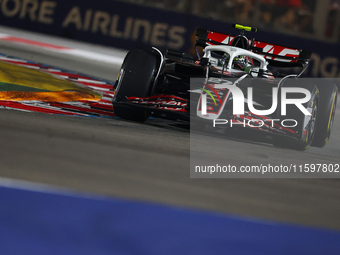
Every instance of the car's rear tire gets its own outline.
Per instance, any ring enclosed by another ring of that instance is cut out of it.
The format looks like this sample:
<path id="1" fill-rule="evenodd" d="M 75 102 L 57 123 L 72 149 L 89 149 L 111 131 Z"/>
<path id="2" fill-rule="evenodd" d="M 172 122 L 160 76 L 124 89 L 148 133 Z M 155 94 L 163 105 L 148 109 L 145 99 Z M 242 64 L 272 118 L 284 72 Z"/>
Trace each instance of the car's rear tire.
<path id="1" fill-rule="evenodd" d="M 303 113 L 298 110 L 291 108 L 290 112 L 288 108 L 287 109 L 288 115 L 288 119 L 293 119 L 298 121 L 299 125 L 298 131 L 302 137 L 298 140 L 285 136 L 274 136 L 272 142 L 274 146 L 279 147 L 292 149 L 302 151 L 304 151 L 308 149 L 312 143 L 315 137 L 316 131 L 316 124 L 318 115 L 319 107 L 319 91 L 317 86 L 312 85 L 308 86 L 311 93 L 311 97 L 310 101 L 303 105 L 307 108 L 312 108 L 312 115 L 310 119 L 306 130 L 305 131 L 301 128 L 304 126 L 305 116 Z"/>
<path id="2" fill-rule="evenodd" d="M 148 117 L 147 111 L 144 109 L 131 107 L 124 105 L 114 104 L 117 103 L 127 101 L 127 97 L 135 97 L 142 98 L 149 97 L 151 93 L 158 66 L 159 66 L 159 59 L 155 54 L 139 49 L 134 49 L 129 52 L 125 58 L 121 68 L 117 83 L 115 95 L 113 101 L 114 114 L 121 118 L 135 121 L 144 122 Z"/>
<path id="3" fill-rule="evenodd" d="M 338 89 L 336 85 L 332 84 L 325 84 L 318 86 L 320 93 L 319 106 L 319 111 L 316 124 L 316 133 L 313 141 L 311 146 L 320 147 L 324 147 L 328 143 L 331 133 L 334 121 L 336 109 L 337 99 L 337 95 Z"/>

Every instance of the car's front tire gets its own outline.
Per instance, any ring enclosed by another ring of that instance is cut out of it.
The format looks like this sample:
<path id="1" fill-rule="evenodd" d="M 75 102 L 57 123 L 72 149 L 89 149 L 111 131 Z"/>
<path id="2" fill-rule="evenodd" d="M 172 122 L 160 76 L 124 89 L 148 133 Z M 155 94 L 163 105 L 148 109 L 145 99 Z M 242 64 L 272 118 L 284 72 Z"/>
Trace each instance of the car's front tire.
<path id="1" fill-rule="evenodd" d="M 311 116 L 307 124 L 306 119 L 304 114 L 297 109 L 293 108 L 293 106 L 287 109 L 287 114 L 286 118 L 295 120 L 299 123 L 298 127 L 295 131 L 300 135 L 300 139 L 294 139 L 290 137 L 284 136 L 273 136 L 273 145 L 277 147 L 287 148 L 296 150 L 303 151 L 307 150 L 311 145 L 315 137 L 316 133 L 316 125 L 319 116 L 318 112 L 320 108 L 319 103 L 319 91 L 316 85 L 310 85 L 308 86 L 303 86 L 310 90 L 311 94 L 311 98 L 304 106 L 311 109 Z M 280 116 L 282 120 L 284 116 Z M 304 126 L 308 127 L 304 130 Z"/>
<path id="2" fill-rule="evenodd" d="M 117 82 L 116 90 L 113 101 L 114 114 L 119 117 L 130 120 L 144 122 L 148 117 L 147 111 L 144 109 L 131 107 L 124 105 L 119 105 L 119 102 L 127 101 L 127 97 L 133 97 L 144 98 L 149 97 L 152 91 L 154 81 L 159 64 L 159 58 L 154 54 L 150 52 L 139 49 L 134 49 L 128 53 L 123 62 Z"/>

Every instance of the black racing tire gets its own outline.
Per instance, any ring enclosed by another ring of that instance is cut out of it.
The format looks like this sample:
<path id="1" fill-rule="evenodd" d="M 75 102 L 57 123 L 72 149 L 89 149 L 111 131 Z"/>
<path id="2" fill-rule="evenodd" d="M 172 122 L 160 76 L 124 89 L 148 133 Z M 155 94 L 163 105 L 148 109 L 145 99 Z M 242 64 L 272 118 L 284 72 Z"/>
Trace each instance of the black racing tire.
<path id="1" fill-rule="evenodd" d="M 126 101 L 128 97 L 139 97 L 143 98 L 151 96 L 154 81 L 159 64 L 159 58 L 154 54 L 150 52 L 139 49 L 134 49 L 129 52 L 125 58 L 121 68 L 117 83 L 115 95 L 113 101 L 114 103 L 113 110 L 115 115 L 121 118 L 134 121 L 143 122 L 148 118 L 148 112 L 144 109 L 115 104 L 115 102 L 119 102 Z"/>
<path id="2" fill-rule="evenodd" d="M 312 108 L 312 115 L 307 128 L 306 133 L 300 140 L 298 140 L 285 136 L 274 136 L 273 139 L 272 144 L 277 147 L 286 148 L 300 151 L 304 151 L 308 149 L 311 145 L 316 133 L 316 123 L 318 115 L 319 108 L 319 91 L 316 85 L 311 85 L 309 90 L 310 90 L 312 96 L 309 102 L 303 106 Z M 297 121 L 303 123 L 305 117 L 300 111 L 296 110 L 290 112 L 289 118 L 299 120 Z M 302 130 L 300 126 L 300 133 Z"/>
<path id="3" fill-rule="evenodd" d="M 332 84 L 325 84 L 318 86 L 320 92 L 319 107 L 319 111 L 316 124 L 316 133 L 312 145 L 313 146 L 322 148 L 327 144 L 330 138 L 331 133 L 334 121 L 336 109 L 338 89 L 336 85 Z"/>

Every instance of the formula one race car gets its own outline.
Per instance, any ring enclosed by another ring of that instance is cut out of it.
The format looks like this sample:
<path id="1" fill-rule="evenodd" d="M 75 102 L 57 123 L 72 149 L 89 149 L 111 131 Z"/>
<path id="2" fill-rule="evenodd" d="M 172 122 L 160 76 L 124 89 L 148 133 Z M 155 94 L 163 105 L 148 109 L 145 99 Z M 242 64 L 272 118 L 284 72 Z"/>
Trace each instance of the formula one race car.
<path id="1" fill-rule="evenodd" d="M 200 119 L 219 127 L 232 127 L 237 125 L 265 132 L 273 137 L 273 145 L 300 150 L 306 150 L 310 146 L 322 147 L 326 145 L 330 137 L 336 109 L 337 95 L 337 86 L 333 84 L 318 84 L 317 80 L 299 78 L 309 65 L 311 53 L 305 50 L 285 47 L 248 39 L 245 35 L 245 31 L 256 32 L 256 29 L 239 25 L 232 26 L 242 30 L 238 36 L 229 35 L 198 28 L 196 34 L 196 41 L 195 45 L 198 58 L 185 53 L 169 50 L 164 54 L 154 47 L 152 52 L 137 49 L 131 50 L 126 56 L 119 73 L 115 88 L 115 95 L 113 99 L 113 106 L 115 115 L 125 119 L 143 122 L 150 116 L 187 121 Z M 270 69 L 300 67 L 301 71 L 297 74 L 284 74 L 278 71 L 274 77 Z M 204 55 L 200 57 L 199 49 L 202 46 Z M 201 78 L 196 80 L 190 78 Z"/>

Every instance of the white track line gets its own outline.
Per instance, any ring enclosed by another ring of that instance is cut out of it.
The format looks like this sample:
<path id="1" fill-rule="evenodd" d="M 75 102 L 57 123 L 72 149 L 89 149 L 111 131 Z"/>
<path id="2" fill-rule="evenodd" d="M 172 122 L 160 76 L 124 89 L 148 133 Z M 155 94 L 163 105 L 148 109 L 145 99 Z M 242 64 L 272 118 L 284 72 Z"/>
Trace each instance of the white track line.
<path id="1" fill-rule="evenodd" d="M 18 44 L 26 45 L 37 48 L 42 48 L 45 50 L 53 52 L 57 52 L 59 53 L 86 59 L 91 60 L 108 63 L 111 64 L 120 64 L 124 61 L 122 57 L 111 56 L 91 51 L 71 48 L 59 46 L 60 45 L 55 45 L 43 43 L 37 41 L 29 40 L 22 38 L 17 37 L 6 34 L 0 33 L 0 40 L 7 41 Z"/>
<path id="2" fill-rule="evenodd" d="M 71 197 L 76 198 L 95 200 L 110 200 L 110 198 L 103 195 L 98 195 L 79 191 L 63 187 L 39 183 L 28 181 L 14 179 L 10 178 L 0 177 L 0 187 L 25 191 L 56 195 Z"/>
<path id="3" fill-rule="evenodd" d="M 113 56 L 109 56 L 102 54 L 94 52 L 84 50 L 74 49 L 65 49 L 61 50 L 56 50 L 59 52 L 70 55 L 83 58 L 90 60 L 93 60 L 107 63 L 114 64 L 122 64 L 123 60 L 123 58 Z"/>

